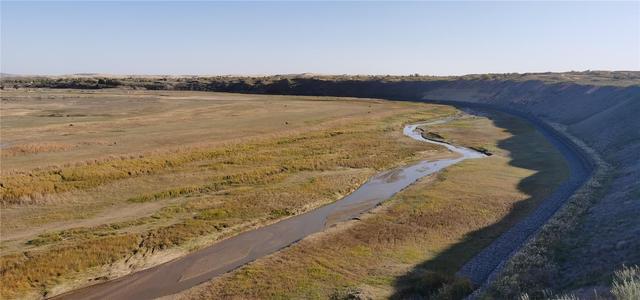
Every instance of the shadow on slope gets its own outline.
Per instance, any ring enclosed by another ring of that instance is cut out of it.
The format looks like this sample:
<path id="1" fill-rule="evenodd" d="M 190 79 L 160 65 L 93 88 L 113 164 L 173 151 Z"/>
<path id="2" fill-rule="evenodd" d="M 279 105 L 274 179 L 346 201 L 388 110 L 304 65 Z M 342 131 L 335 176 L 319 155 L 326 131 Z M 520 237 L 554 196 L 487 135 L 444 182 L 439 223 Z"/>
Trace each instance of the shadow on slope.
<path id="1" fill-rule="evenodd" d="M 472 291 L 472 284 L 469 280 L 456 277 L 455 273 L 462 268 L 464 264 L 530 213 L 567 178 L 567 166 L 558 150 L 548 143 L 540 144 L 545 140 L 532 126 L 525 121 L 514 117 L 492 112 L 489 118 L 493 121 L 494 125 L 508 132 L 513 136 L 498 142 L 496 146 L 510 158 L 509 166 L 536 171 L 531 175 L 522 179 L 517 186 L 518 190 L 527 195 L 527 199 L 514 203 L 507 214 L 500 220 L 488 226 L 468 233 L 460 241 L 441 252 L 436 256 L 416 266 L 408 273 L 396 279 L 394 285 L 395 291 L 392 297 L 396 299 L 419 298 L 461 299 Z M 538 137 L 532 139 L 533 134 Z"/>

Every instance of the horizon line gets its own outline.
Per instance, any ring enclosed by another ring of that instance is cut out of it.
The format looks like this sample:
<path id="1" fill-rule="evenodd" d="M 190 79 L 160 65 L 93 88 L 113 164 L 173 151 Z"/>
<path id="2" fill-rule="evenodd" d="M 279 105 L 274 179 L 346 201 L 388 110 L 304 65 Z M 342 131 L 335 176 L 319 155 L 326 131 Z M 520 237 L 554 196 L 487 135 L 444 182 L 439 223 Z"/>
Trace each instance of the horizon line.
<path id="1" fill-rule="evenodd" d="M 458 77 L 476 75 L 498 75 L 507 74 L 512 75 L 517 74 L 521 75 L 540 74 L 547 74 L 554 73 L 558 74 L 571 73 L 606 72 L 640 72 L 640 69 L 621 69 L 617 70 L 595 69 L 587 69 L 583 70 L 549 71 L 515 72 L 498 72 L 476 73 L 453 74 L 443 75 L 433 75 L 419 72 L 398 74 L 382 74 L 350 73 L 319 73 L 313 72 L 291 73 L 241 73 L 235 74 L 231 73 L 223 74 L 169 74 L 171 73 L 159 74 L 131 73 L 115 73 L 85 72 L 61 74 L 37 74 L 9 73 L 1 72 L 0 77 L 71 77 L 75 76 L 80 77 L 265 77 L 288 76 L 315 76 L 319 77 L 338 76 L 352 76 L 356 77 L 360 76 L 367 77 L 404 76 L 408 77 L 412 76 L 427 77 Z"/>

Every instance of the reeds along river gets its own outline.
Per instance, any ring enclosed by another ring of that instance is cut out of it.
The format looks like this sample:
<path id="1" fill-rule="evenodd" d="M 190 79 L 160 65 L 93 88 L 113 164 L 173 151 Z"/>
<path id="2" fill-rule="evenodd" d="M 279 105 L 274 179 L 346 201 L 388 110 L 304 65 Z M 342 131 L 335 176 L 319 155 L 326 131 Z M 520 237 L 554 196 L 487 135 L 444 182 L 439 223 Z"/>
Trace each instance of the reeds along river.
<path id="1" fill-rule="evenodd" d="M 292 244 L 313 233 L 320 232 L 337 223 L 352 219 L 370 210 L 419 179 L 464 160 L 484 157 L 485 155 L 474 150 L 425 139 L 416 128 L 422 125 L 436 124 L 432 123 L 405 125 L 403 132 L 406 136 L 419 141 L 441 145 L 460 155 L 456 158 L 431 161 L 424 161 L 383 172 L 374 176 L 354 192 L 335 202 L 300 215 L 223 240 L 213 245 L 190 254 L 182 258 L 110 281 L 71 292 L 56 298 L 65 299 L 149 299 L 173 294 L 197 285 Z"/>

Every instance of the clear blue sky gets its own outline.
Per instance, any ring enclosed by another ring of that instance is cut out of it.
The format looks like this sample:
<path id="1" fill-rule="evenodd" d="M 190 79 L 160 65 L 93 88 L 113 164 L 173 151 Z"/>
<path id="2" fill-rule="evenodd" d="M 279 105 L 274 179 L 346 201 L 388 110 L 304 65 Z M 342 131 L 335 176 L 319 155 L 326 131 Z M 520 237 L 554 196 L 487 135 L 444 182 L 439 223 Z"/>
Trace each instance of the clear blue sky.
<path id="1" fill-rule="evenodd" d="M 405 74 L 414 73 L 438 75 L 497 72 L 527 72 L 583 70 L 640 70 L 640 2 L 406 2 L 402 3 L 382 2 L 139 2 L 1 2 L 1 71 L 5 73 L 32 74 L 108 73 L 115 74 L 279 74 L 308 72 L 338 74 Z"/>

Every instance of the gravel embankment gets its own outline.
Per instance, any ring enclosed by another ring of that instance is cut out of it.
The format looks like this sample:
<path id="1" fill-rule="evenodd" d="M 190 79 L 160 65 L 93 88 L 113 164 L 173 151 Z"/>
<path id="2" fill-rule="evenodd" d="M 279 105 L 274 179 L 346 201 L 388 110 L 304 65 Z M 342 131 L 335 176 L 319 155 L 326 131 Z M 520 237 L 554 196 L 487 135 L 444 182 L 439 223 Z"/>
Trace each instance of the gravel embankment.
<path id="1" fill-rule="evenodd" d="M 453 101 L 424 101 L 471 108 L 497 111 L 517 116 L 528 121 L 556 147 L 564 157 L 570 169 L 570 177 L 563 183 L 528 216 L 492 242 L 489 246 L 479 253 L 464 265 L 458 273 L 459 276 L 467 277 L 475 284 L 482 285 L 491 280 L 493 276 L 498 273 L 502 266 L 529 238 L 535 234 L 592 175 L 594 168 L 594 164 L 590 157 L 565 136 L 542 121 L 526 113 L 498 106 L 486 104 L 469 103 Z"/>

